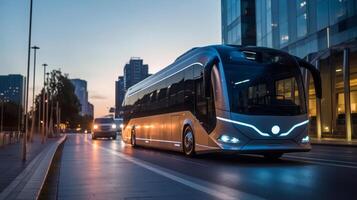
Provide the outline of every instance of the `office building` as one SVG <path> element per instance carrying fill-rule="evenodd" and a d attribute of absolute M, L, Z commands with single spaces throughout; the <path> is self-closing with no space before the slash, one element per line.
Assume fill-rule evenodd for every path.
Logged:
<path fill-rule="evenodd" d="M 357 139 L 357 22 L 357 0 L 222 0 L 221 6 L 222 14 L 222 40 L 223 44 L 253 45 L 269 47 L 282 50 L 305 59 L 320 69 L 322 80 L 322 86 L 323 96 L 321 101 L 316 100 L 311 78 L 306 74 L 307 85 L 309 89 L 309 99 L 310 133 L 313 137 L 334 138 Z M 255 24 L 251 21 L 255 17 Z"/>
<path fill-rule="evenodd" d="M 124 82 L 124 78 L 123 76 L 119 76 L 117 81 L 115 83 L 115 117 L 121 117 L 122 115 L 122 104 L 125 94 Z"/>
<path fill-rule="evenodd" d="M 126 90 L 135 84 L 141 81 L 149 76 L 148 71 L 148 66 L 147 64 L 143 64 L 143 60 L 140 58 L 136 57 L 132 57 L 129 61 L 124 67 L 124 76 L 119 76 L 117 81 L 115 81 L 115 117 L 122 117 L 123 110 L 122 109 L 122 104 L 125 94 Z"/>
<path fill-rule="evenodd" d="M 88 115 L 92 117 L 94 117 L 94 105 L 88 102 L 88 107 L 89 111 L 88 109 Z"/>
<path fill-rule="evenodd" d="M 125 90 L 126 90 L 133 85 L 148 77 L 148 66 L 147 64 L 143 64 L 143 60 L 137 57 L 132 57 L 129 62 L 129 63 L 126 64 L 124 68 L 124 86 Z"/>
<path fill-rule="evenodd" d="M 24 78 L 22 75 L 16 74 L 11 74 L 9 75 L 0 75 L 0 101 L 7 102 L 5 103 L 9 103 L 11 102 L 19 105 L 23 105 L 24 83 Z"/>
<path fill-rule="evenodd" d="M 89 116 L 93 116 L 93 112 L 89 102 L 88 101 L 88 100 L 87 81 L 80 79 L 71 79 L 71 82 L 75 88 L 75 94 L 77 97 L 81 105 L 80 112 L 79 114 L 82 116 L 88 115 Z"/>

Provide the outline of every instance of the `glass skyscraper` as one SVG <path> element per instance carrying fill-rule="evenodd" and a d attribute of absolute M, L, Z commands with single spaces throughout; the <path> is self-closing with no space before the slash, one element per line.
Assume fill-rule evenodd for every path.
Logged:
<path fill-rule="evenodd" d="M 309 115 L 311 120 L 310 134 L 318 138 L 323 137 L 344 138 L 348 140 L 357 139 L 357 0 L 222 0 L 221 6 L 222 14 L 222 40 L 225 44 L 248 45 L 264 46 L 283 50 L 307 60 L 320 69 L 322 80 L 323 96 L 321 100 L 316 100 L 312 81 L 308 74 L 303 72 L 306 82 L 306 87 L 309 87 Z M 286 84 L 287 90 L 292 85 Z"/>

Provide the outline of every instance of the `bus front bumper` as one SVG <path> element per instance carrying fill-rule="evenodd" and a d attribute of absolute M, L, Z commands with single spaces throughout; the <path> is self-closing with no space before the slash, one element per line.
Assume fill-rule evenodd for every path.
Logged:
<path fill-rule="evenodd" d="M 310 143 L 302 144 L 303 143 L 298 143 L 294 140 L 252 140 L 244 144 L 226 144 L 218 143 L 219 148 L 212 150 L 214 149 L 200 149 L 203 150 L 197 153 L 201 153 L 218 152 L 228 153 L 232 153 L 253 154 L 278 153 L 302 152 L 304 152 L 311 151 L 311 147 Z"/>

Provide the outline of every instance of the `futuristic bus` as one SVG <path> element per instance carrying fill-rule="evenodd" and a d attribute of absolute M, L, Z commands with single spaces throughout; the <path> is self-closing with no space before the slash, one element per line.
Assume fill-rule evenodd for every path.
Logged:
<path fill-rule="evenodd" d="M 172 64 L 128 89 L 123 103 L 124 111 L 124 119 L 122 140 L 134 146 L 146 146 L 177 151 L 181 151 L 190 156 L 196 153 L 219 152 L 231 152 L 261 154 L 269 158 L 278 158 L 284 153 L 290 152 L 307 151 L 311 149 L 308 133 L 308 126 L 309 122 L 307 113 L 306 94 L 302 77 L 302 70 L 306 69 L 311 72 L 314 81 L 317 98 L 321 98 L 321 81 L 319 71 L 313 66 L 303 60 L 281 51 L 267 48 L 224 45 L 216 45 L 206 47 L 194 48 L 179 57 Z"/>

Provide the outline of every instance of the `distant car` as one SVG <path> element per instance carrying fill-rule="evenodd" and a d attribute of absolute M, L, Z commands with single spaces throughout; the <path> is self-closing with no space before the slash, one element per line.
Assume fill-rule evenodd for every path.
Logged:
<path fill-rule="evenodd" d="M 92 135 L 92 139 L 103 138 L 111 138 L 115 140 L 117 136 L 117 126 L 113 118 L 105 117 L 101 118 L 96 118 L 94 119 Z"/>
<path fill-rule="evenodd" d="M 121 134 L 123 126 L 123 119 L 121 118 L 114 118 L 115 123 L 117 127 L 117 131 L 120 135 Z"/>

